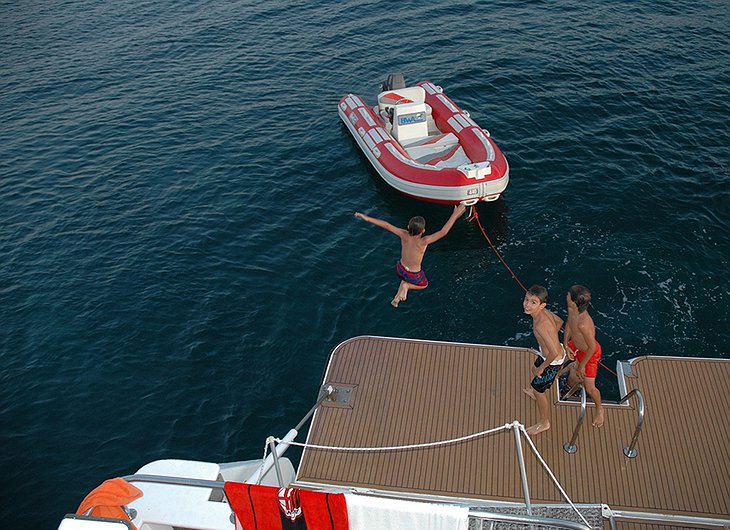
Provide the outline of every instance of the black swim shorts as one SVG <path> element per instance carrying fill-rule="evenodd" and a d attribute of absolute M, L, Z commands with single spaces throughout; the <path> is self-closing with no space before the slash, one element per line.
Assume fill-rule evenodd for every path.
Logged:
<path fill-rule="evenodd" d="M 562 367 L 562 365 L 549 365 L 543 372 L 541 376 L 533 378 L 531 385 L 534 390 L 539 393 L 544 393 L 552 384 L 558 372 Z M 537 355 L 534 365 L 537 369 L 541 366 L 545 360 L 541 357 Z"/>

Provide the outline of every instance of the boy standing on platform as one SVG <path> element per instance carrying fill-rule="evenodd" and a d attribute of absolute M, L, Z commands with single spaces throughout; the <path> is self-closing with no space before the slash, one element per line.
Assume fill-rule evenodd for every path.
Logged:
<path fill-rule="evenodd" d="M 569 290 L 566 298 L 568 317 L 565 330 L 564 341 L 565 349 L 575 356 L 576 362 L 571 364 L 568 379 L 568 386 L 572 387 L 579 382 L 583 384 L 587 394 L 593 399 L 596 407 L 596 413 L 593 423 L 593 427 L 601 427 L 605 421 L 600 392 L 595 385 L 598 363 L 602 353 L 600 344 L 595 340 L 595 325 L 587 309 L 591 299 L 591 293 L 588 288 L 581 285 L 573 285 Z"/>
<path fill-rule="evenodd" d="M 563 324 L 563 320 L 546 308 L 548 293 L 545 287 L 538 285 L 533 285 L 526 293 L 523 303 L 524 313 L 530 315 L 533 319 L 533 332 L 539 346 L 539 355 L 536 359 L 531 371 L 533 378 L 529 387 L 525 388 L 523 392 L 536 401 L 538 410 L 538 422 L 527 429 L 527 434 L 534 435 L 546 431 L 550 428 L 550 405 L 549 400 L 545 393 L 551 386 L 563 364 L 566 357 L 565 351 L 558 338 L 558 332 Z"/>
<path fill-rule="evenodd" d="M 461 204 L 455 206 L 451 216 L 440 230 L 428 236 L 424 236 L 425 230 L 425 219 L 420 216 L 413 217 L 409 222 L 407 229 L 398 228 L 386 221 L 355 212 L 355 216 L 390 232 L 398 236 L 402 243 L 401 258 L 396 265 L 396 271 L 401 280 L 399 287 L 390 304 L 397 308 L 399 303 L 406 300 L 409 290 L 422 290 L 428 286 L 428 281 L 422 268 L 422 262 L 427 246 L 446 236 L 460 215 L 465 212 L 465 206 Z"/>

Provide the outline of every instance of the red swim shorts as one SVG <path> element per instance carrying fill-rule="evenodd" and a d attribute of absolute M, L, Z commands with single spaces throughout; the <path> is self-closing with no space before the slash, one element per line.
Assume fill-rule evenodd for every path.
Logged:
<path fill-rule="evenodd" d="M 399 277 L 408 283 L 419 286 L 428 286 L 428 281 L 423 270 L 415 272 L 410 271 L 403 266 L 399 260 L 396 265 L 396 270 Z"/>
<path fill-rule="evenodd" d="M 595 351 L 593 355 L 586 365 L 585 368 L 585 376 L 588 378 L 595 378 L 597 374 L 597 370 L 602 351 L 600 344 L 596 341 Z M 571 351 L 574 352 L 577 361 L 580 362 L 586 356 L 585 352 L 576 349 L 572 339 L 568 344 Z"/>

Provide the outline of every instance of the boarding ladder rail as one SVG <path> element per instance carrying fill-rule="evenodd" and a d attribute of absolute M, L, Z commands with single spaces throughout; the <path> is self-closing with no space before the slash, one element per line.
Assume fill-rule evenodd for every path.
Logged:
<path fill-rule="evenodd" d="M 636 447 L 637 442 L 643 426 L 645 414 L 645 404 L 642 392 L 637 388 L 631 391 L 618 401 L 617 404 L 621 404 L 629 400 L 631 397 L 636 396 L 638 400 L 638 418 L 636 427 L 633 436 L 629 445 L 623 449 L 624 455 L 628 458 L 635 458 L 638 454 Z M 577 388 L 580 388 L 581 394 L 581 407 L 578 419 L 572 435 L 571 439 L 563 445 L 563 449 L 569 454 L 573 454 L 577 452 L 576 440 L 585 418 L 586 412 L 586 394 L 585 389 L 582 384 L 578 383 L 572 387 L 563 397 L 562 400 L 569 398 L 574 394 Z"/>
<path fill-rule="evenodd" d="M 628 458 L 634 458 L 638 455 L 638 451 L 635 447 L 644 422 L 645 412 L 645 404 L 643 396 L 640 390 L 637 388 L 631 391 L 618 401 L 618 404 L 624 403 L 633 396 L 636 396 L 638 400 L 638 418 L 636 427 L 631 441 L 629 445 L 623 449 L 624 455 Z"/>
<path fill-rule="evenodd" d="M 577 452 L 576 440 L 585 418 L 586 414 L 586 400 L 587 402 L 585 387 L 580 383 L 576 383 L 562 398 L 566 399 L 573 395 L 576 389 L 579 388 L 581 392 L 581 407 L 578 419 L 571 438 L 569 442 L 567 442 L 563 445 L 563 449 L 569 454 L 573 454 Z"/>

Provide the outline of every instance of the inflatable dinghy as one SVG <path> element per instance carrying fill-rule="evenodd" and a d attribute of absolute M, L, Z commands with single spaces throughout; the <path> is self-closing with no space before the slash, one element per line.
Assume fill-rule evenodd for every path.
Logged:
<path fill-rule="evenodd" d="M 347 94 L 339 101 L 339 115 L 363 152 L 378 173 L 390 186 L 411 197 L 437 203 L 470 205 L 482 201 L 494 201 L 505 191 L 509 180 L 509 164 L 488 132 L 473 121 L 468 112 L 458 107 L 444 92 L 442 88 L 427 80 L 406 88 L 402 74 L 391 74 L 385 82 L 374 106 L 367 104 L 360 95 Z"/>

